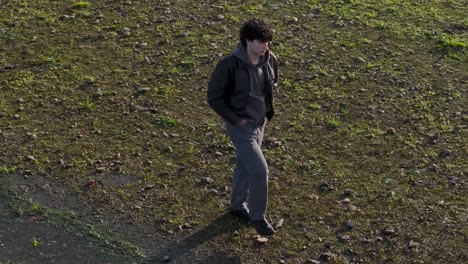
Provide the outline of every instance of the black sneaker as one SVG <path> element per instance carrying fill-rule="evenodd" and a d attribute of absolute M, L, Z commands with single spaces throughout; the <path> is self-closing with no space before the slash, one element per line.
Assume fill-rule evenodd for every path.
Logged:
<path fill-rule="evenodd" d="M 274 228 L 273 227 L 267 220 L 263 219 L 264 220 L 250 220 L 250 224 L 256 229 L 257 233 L 263 236 L 270 236 L 274 234 L 275 232 Z"/>
<path fill-rule="evenodd" d="M 229 209 L 229 213 L 234 216 L 241 218 L 244 218 L 248 220 L 249 218 L 249 211 L 246 209 L 241 210 Z"/>

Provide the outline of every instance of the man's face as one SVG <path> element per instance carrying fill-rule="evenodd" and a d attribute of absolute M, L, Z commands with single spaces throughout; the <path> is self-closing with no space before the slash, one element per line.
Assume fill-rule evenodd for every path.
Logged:
<path fill-rule="evenodd" d="M 268 42 L 266 42 L 255 39 L 256 40 L 250 41 L 251 40 L 246 40 L 247 46 L 247 51 L 256 56 L 263 56 L 268 49 Z"/>

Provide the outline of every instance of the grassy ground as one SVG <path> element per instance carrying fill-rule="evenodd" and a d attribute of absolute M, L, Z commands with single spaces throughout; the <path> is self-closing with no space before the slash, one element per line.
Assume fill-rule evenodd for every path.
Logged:
<path fill-rule="evenodd" d="M 467 71 L 468 8 L 463 0 L 429 1 L 363 1 L 359 0 L 301 1 L 46 1 L 2 0 L 0 14 L 0 263 L 65 263 L 70 261 L 88 263 L 152 263 L 166 260 L 177 263 L 305 263 L 313 260 L 332 263 L 461 263 L 468 261 L 467 197 Z M 267 18 L 277 31 L 270 48 L 279 58 L 281 71 L 280 94 L 276 101 L 276 116 L 267 128 L 265 151 L 271 169 L 269 217 L 275 224 L 283 222 L 276 235 L 263 245 L 255 243 L 255 232 L 245 223 L 225 215 L 228 200 L 234 150 L 224 131 L 221 121 L 206 104 L 206 85 L 216 62 L 235 48 L 241 21 L 254 16 Z"/>

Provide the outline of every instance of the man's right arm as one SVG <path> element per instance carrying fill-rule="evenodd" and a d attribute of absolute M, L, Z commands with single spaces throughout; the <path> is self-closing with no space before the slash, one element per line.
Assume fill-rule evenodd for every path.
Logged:
<path fill-rule="evenodd" d="M 217 113 L 224 119 L 233 124 L 237 124 L 241 122 L 241 118 L 236 115 L 228 105 L 226 101 L 227 95 L 229 89 L 229 85 L 233 84 L 233 68 L 229 66 L 229 60 L 224 59 L 220 62 L 219 62 L 214 71 L 208 84 L 208 91 L 207 95 L 208 103 L 214 110 Z"/>

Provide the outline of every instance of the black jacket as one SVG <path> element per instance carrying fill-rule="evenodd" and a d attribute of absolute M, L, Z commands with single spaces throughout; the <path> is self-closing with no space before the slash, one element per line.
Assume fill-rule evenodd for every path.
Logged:
<path fill-rule="evenodd" d="M 248 72 L 248 66 L 233 54 L 231 54 L 222 59 L 218 64 L 215 69 L 208 84 L 208 90 L 207 97 L 209 105 L 225 120 L 233 124 L 238 124 L 242 118 L 249 118 L 245 113 L 246 105 L 248 101 L 250 86 Z M 269 61 L 263 66 L 263 70 L 265 78 L 266 92 L 265 104 L 270 104 L 266 108 L 271 110 L 266 113 L 266 117 L 270 120 L 274 116 L 273 103 L 273 98 L 277 93 L 278 71 L 278 66 L 276 57 L 270 52 Z"/>

